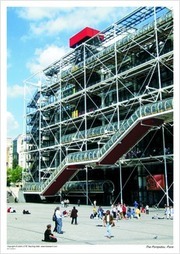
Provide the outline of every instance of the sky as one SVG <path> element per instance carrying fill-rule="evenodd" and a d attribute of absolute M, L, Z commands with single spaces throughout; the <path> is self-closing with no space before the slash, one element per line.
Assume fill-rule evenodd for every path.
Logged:
<path fill-rule="evenodd" d="M 4 84 L 6 92 L 6 99 L 1 97 L 1 100 L 4 99 L 6 104 L 4 109 L 6 120 L 6 130 L 7 136 L 14 139 L 20 134 L 25 133 L 25 129 L 24 118 L 25 114 L 24 97 L 24 81 L 34 74 L 41 70 L 60 58 L 71 50 L 69 47 L 69 38 L 70 38 L 87 26 L 102 31 L 128 14 L 142 5 L 152 5 L 152 1 L 94 1 L 25 1 L 8 1 L 2 0 L 1 3 L 7 3 L 3 10 L 1 9 L 2 26 L 1 37 L 6 48 L 6 52 L 5 56 L 7 60 L 5 68 L 7 71 L 6 79 Z M 1 56 L 5 51 L 1 49 Z M 155 1 L 157 5 L 159 1 Z"/>
<path fill-rule="evenodd" d="M 24 7 L 18 6 L 8 6 L 6 16 L 7 14 L 7 110 L 7 136 L 11 138 L 15 138 L 20 134 L 24 132 L 23 126 L 24 112 L 24 80 L 46 67 L 56 60 L 60 59 L 65 54 L 70 51 L 69 44 L 69 38 L 87 26 L 94 28 L 101 31 L 128 14 L 138 7 L 130 6 L 122 6 L 116 7 L 103 5 L 105 7 L 91 6 L 75 6 L 70 6 L 55 7 L 28 6 Z"/>

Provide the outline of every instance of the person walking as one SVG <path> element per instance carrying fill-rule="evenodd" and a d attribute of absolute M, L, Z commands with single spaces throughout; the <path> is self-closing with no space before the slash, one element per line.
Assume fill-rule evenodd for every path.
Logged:
<path fill-rule="evenodd" d="M 56 210 L 55 214 L 56 216 L 57 225 L 56 229 L 57 231 L 56 232 L 60 234 L 63 234 L 62 227 L 62 213 L 60 211 L 60 207 L 57 207 Z"/>
<path fill-rule="evenodd" d="M 111 228 L 114 224 L 113 217 L 110 213 L 110 210 L 107 210 L 105 216 L 104 217 L 104 221 L 106 228 L 106 237 L 111 238 L 112 237 L 111 232 Z"/>
<path fill-rule="evenodd" d="M 72 218 L 71 223 L 72 225 L 75 221 L 75 225 L 77 225 L 77 224 L 78 210 L 74 207 L 76 206 L 74 206 L 71 212 L 70 218 L 71 217 Z"/>

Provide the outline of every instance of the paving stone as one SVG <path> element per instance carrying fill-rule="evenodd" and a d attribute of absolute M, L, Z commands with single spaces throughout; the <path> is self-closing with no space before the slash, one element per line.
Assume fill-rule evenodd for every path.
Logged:
<path fill-rule="evenodd" d="M 38 249 L 38 253 L 45 247 L 52 247 L 51 251 L 60 247 L 63 250 L 69 251 L 75 250 L 78 245 L 82 246 L 78 249 L 78 253 L 83 253 L 83 246 L 86 246 L 86 252 L 88 247 L 89 252 L 93 247 L 90 246 L 103 246 L 103 254 L 108 250 L 109 246 L 115 246 L 120 245 L 122 247 L 128 246 L 129 251 L 133 245 L 142 245 L 146 250 L 154 246 L 169 245 L 170 249 L 173 245 L 173 220 L 161 219 L 151 219 L 154 215 L 158 214 L 159 217 L 164 217 L 164 209 L 156 209 L 150 208 L 150 214 L 142 214 L 140 219 L 123 219 L 115 222 L 115 227 L 112 227 L 112 239 L 105 238 L 106 230 L 101 219 L 95 218 L 90 220 L 90 215 L 92 212 L 93 207 L 84 205 L 78 206 L 75 205 L 78 210 L 78 225 L 71 225 L 71 217 L 63 217 L 63 234 L 54 233 L 58 240 L 57 243 L 52 243 L 42 242 L 44 232 L 47 224 L 52 224 L 52 231 L 54 227 L 54 223 L 52 220 L 53 211 L 57 206 L 61 207 L 61 211 L 67 210 L 68 211 L 73 208 L 74 204 L 70 204 L 68 208 L 65 208 L 58 204 L 21 203 L 13 203 L 12 206 L 9 202 L 6 206 L 11 206 L 16 209 L 16 213 L 7 213 L 7 245 L 9 250 L 13 249 L 16 250 L 26 248 L 26 253 L 33 248 Z M 29 210 L 31 214 L 22 214 L 23 209 Z M 104 210 L 110 209 L 110 207 L 103 207 Z M 110 251 L 109 253 L 114 253 Z"/>

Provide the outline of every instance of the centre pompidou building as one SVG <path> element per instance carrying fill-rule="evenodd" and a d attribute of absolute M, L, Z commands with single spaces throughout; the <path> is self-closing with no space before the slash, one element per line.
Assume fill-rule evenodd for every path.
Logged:
<path fill-rule="evenodd" d="M 173 14 L 171 9 L 164 7 L 141 7 L 102 31 L 87 27 L 69 39 L 70 47 L 69 53 L 40 72 L 25 81 L 25 91 L 30 91 L 25 94 L 26 116 L 26 140 L 28 144 L 26 152 L 26 167 L 23 173 L 23 188 L 26 201 L 52 200 L 59 196 L 69 198 L 71 202 L 75 202 L 79 197 L 86 205 L 95 199 L 102 204 L 109 204 L 121 201 L 131 205 L 135 199 L 142 203 L 151 205 L 173 203 L 173 53 Z"/>

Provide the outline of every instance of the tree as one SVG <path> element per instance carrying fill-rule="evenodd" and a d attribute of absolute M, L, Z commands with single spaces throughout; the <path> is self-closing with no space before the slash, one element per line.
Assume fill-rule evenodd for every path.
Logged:
<path fill-rule="evenodd" d="M 7 171 L 7 186 L 10 186 L 11 180 L 11 173 L 12 169 L 10 168 L 8 168 Z"/>
<path fill-rule="evenodd" d="M 9 187 L 10 183 L 15 183 L 22 182 L 22 172 L 23 168 L 18 165 L 16 167 L 11 169 L 12 168 L 8 168 L 7 173 L 7 184 Z"/>

